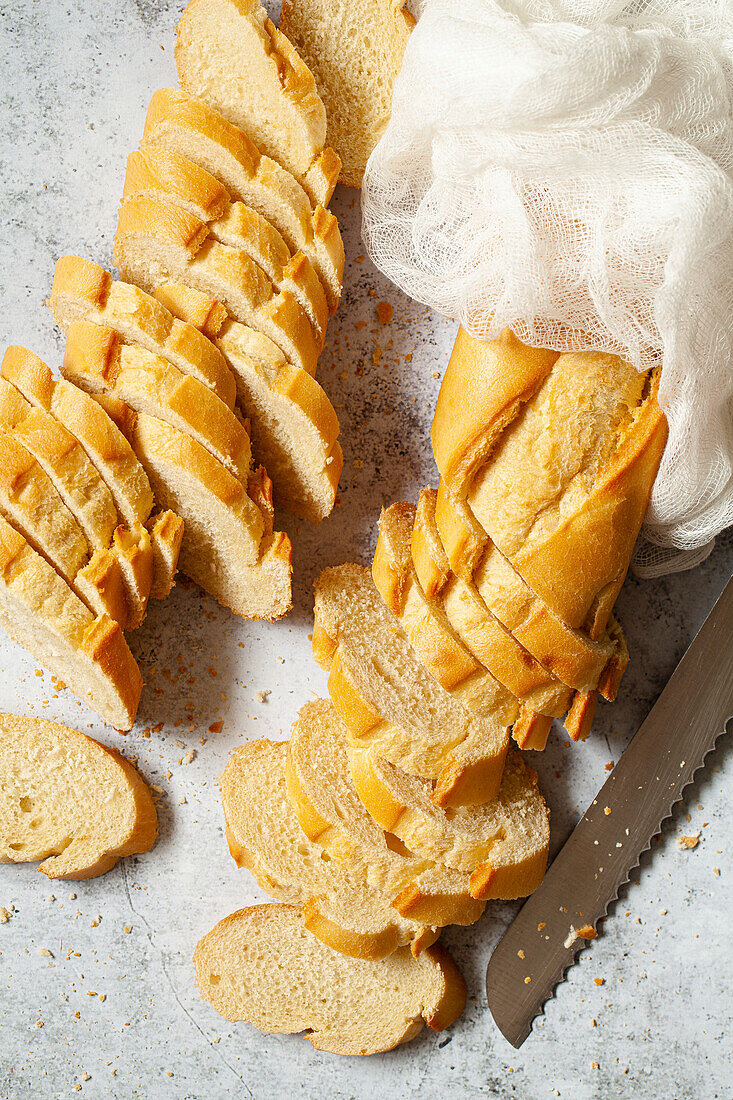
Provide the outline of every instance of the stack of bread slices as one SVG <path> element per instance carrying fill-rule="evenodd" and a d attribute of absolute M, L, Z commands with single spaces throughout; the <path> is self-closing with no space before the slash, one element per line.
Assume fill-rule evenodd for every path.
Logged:
<path fill-rule="evenodd" d="M 161 598 L 171 590 L 177 566 L 221 603 L 246 618 L 279 618 L 291 607 L 291 542 L 273 527 L 275 505 L 318 524 L 333 509 L 342 462 L 337 415 L 314 375 L 329 321 L 341 294 L 345 253 L 336 219 L 327 209 L 341 164 L 325 143 L 325 112 L 309 71 L 257 2 L 246 0 L 191 0 L 180 22 L 176 52 L 181 88 L 156 92 L 149 106 L 142 142 L 129 158 L 115 242 L 120 281 L 93 261 L 68 254 L 56 264 L 49 306 L 67 337 L 60 380 L 29 350 L 12 346 L 5 356 L 0 383 L 0 443 L 4 451 L 0 505 L 0 618 L 8 630 L 113 726 L 127 729 L 133 724 L 141 689 L 141 676 L 122 632 L 143 622 L 149 595 Z"/>

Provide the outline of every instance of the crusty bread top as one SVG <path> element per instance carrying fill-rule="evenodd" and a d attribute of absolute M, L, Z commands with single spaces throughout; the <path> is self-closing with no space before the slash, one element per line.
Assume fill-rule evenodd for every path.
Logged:
<path fill-rule="evenodd" d="M 121 856 L 148 851 L 157 836 L 157 816 L 151 792 L 132 765 L 116 751 L 71 728 L 39 719 L 0 713 L 0 862 L 25 862 L 43 860 L 38 869 L 51 878 L 81 879 L 97 876 L 109 870 Z"/>
<path fill-rule="evenodd" d="M 438 946 L 427 949 L 415 960 L 405 948 L 378 962 L 349 958 L 320 943 L 304 926 L 298 909 L 284 905 L 257 905 L 234 913 L 220 921 L 197 945 L 194 960 L 200 994 L 228 1021 L 247 1020 L 263 1031 L 291 1033 L 303 1031 L 316 1049 L 343 1055 L 366 1055 L 389 1050 L 415 1036 L 426 1023 L 437 1032 L 451 1025 L 462 1013 L 466 997 L 465 982 L 447 952 Z"/>
<path fill-rule="evenodd" d="M 308 187 L 309 174 L 323 152 L 326 135 L 326 114 L 312 75 L 286 37 L 274 26 L 257 0 L 190 0 L 178 25 L 175 55 L 180 85 L 185 91 L 206 101 L 247 134 L 263 152 L 280 163 Z M 320 195 L 317 200 L 327 202 L 330 195 Z"/>
<path fill-rule="evenodd" d="M 391 112 L 392 89 L 414 20 L 401 0 L 283 0 L 279 26 L 311 70 L 326 110 L 327 140 L 341 160 L 340 183 L 360 188 L 368 157 L 387 126 Z"/>

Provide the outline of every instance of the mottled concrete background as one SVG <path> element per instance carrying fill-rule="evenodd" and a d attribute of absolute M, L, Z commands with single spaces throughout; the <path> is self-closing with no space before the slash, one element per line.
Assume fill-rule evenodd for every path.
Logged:
<path fill-rule="evenodd" d="M 483 982 L 486 959 L 516 907 L 493 905 L 478 926 L 444 935 L 466 973 L 470 997 L 465 1017 L 445 1036 L 429 1033 L 387 1057 L 348 1061 L 315 1052 L 303 1038 L 270 1036 L 222 1020 L 196 995 L 191 957 L 195 942 L 218 918 L 262 895 L 226 852 L 216 780 L 234 746 L 251 737 L 285 738 L 301 703 L 325 690 L 324 677 L 310 657 L 311 583 L 321 567 L 350 558 L 369 561 L 379 507 L 396 499 L 415 499 L 419 486 L 436 480 L 428 438 L 431 412 L 455 327 L 402 297 L 363 259 L 357 193 L 344 189 L 335 198 L 348 254 L 345 294 L 320 365 L 320 377 L 341 413 L 345 459 L 340 508 L 316 531 L 285 521 L 295 541 L 295 611 L 278 625 L 242 623 L 193 588 L 180 586 L 131 639 L 147 684 L 136 729 L 124 738 L 105 728 L 4 637 L 0 638 L 0 709 L 65 720 L 126 751 L 160 792 L 161 837 L 154 851 L 88 883 L 50 883 L 30 866 L 0 867 L 0 904 L 13 912 L 0 931 L 0 1097 L 53 1097 L 315 1097 L 492 1096 L 506 1098 L 720 1098 L 732 1096 L 730 1059 L 731 824 L 726 794 L 733 781 L 729 735 L 605 924 L 602 936 L 585 952 L 521 1051 L 513 1051 L 496 1029 L 486 1009 Z M 2 69 L 0 253 L 4 298 L 0 320 L 3 342 L 22 342 L 57 365 L 62 345 L 44 304 L 57 256 L 74 250 L 109 264 L 125 157 L 139 137 L 150 93 L 173 81 L 172 35 L 182 0 L 47 0 L 2 2 Z M 619 703 L 601 707 L 592 739 L 574 747 L 557 732 L 537 764 L 552 813 L 554 850 L 562 843 L 656 696 L 720 589 L 733 561 L 733 540 L 725 538 L 709 560 L 692 573 L 652 582 L 629 580 L 618 605 L 633 655 Z M 702 831 L 696 850 L 678 851 L 676 836 Z M 379 324 L 376 306 L 383 299 L 394 307 L 392 322 Z"/>

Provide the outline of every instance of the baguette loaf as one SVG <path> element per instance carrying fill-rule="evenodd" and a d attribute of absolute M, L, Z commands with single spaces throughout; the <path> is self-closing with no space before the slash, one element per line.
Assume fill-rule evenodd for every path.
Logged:
<path fill-rule="evenodd" d="M 318 92 L 326 108 L 327 130 L 326 139 L 342 161 L 340 182 L 350 187 L 360 187 L 368 157 L 385 129 L 390 117 L 393 84 L 401 65 L 408 38 L 415 21 L 402 0 L 363 0 L 359 3 L 339 0 L 283 0 L 279 25 L 313 74 Z"/>
<path fill-rule="evenodd" d="M 157 836 L 157 814 L 150 789 L 133 766 L 120 753 L 71 728 L 40 719 L 1 714 L 0 725 L 0 863 L 43 861 L 37 869 L 52 879 L 84 879 L 98 876 L 112 868 L 121 857 L 150 850 Z"/>
<path fill-rule="evenodd" d="M 318 95 L 312 75 L 285 36 L 272 23 L 258 0 L 190 0 L 178 25 L 175 55 L 179 81 L 183 90 L 207 102 L 248 135 L 261 150 L 289 170 L 301 183 L 314 202 L 327 206 L 339 175 L 340 162 L 332 150 L 324 150 L 326 131 L 326 111 Z M 248 76 L 242 78 L 243 66 Z"/>
<path fill-rule="evenodd" d="M 205 169 L 225 186 L 232 200 L 242 201 L 267 219 L 281 234 L 292 252 L 302 251 L 312 264 L 322 284 L 331 313 L 335 311 L 341 293 L 344 264 L 344 249 L 336 218 L 320 205 L 313 210 L 310 200 L 300 183 L 274 160 L 262 155 L 246 135 L 207 104 L 176 89 L 163 89 L 154 94 L 149 104 L 142 146 L 158 145 L 180 154 Z"/>
<path fill-rule="evenodd" d="M 254 452 L 266 466 L 273 479 L 275 499 L 278 505 L 298 516 L 316 523 L 332 512 L 344 457 L 338 442 L 339 424 L 334 409 L 320 385 L 302 369 L 292 366 L 270 340 L 255 331 L 228 318 L 226 311 L 215 299 L 180 284 L 164 284 L 155 293 L 174 314 L 201 328 L 220 348 L 235 376 L 238 401 L 249 422 Z"/>
<path fill-rule="evenodd" d="M 367 884 L 365 858 L 354 856 L 337 861 L 325 858 L 321 849 L 306 838 L 288 798 L 285 777 L 287 744 L 256 740 L 236 750 L 220 780 L 229 848 L 237 864 L 248 868 L 261 887 L 277 899 L 302 908 L 305 927 L 330 947 L 354 957 L 380 959 L 408 943 L 415 955 L 435 941 L 438 932 L 408 916 L 403 918 L 382 893 Z"/>
<path fill-rule="evenodd" d="M 288 743 L 286 771 L 287 791 L 303 831 L 331 857 L 350 866 L 355 859 L 364 865 L 367 880 L 370 885 L 389 898 L 401 914 L 434 926 L 471 924 L 480 918 L 484 907 L 481 900 L 472 898 L 468 875 L 441 865 L 440 861 L 424 854 L 417 858 L 409 852 L 395 850 L 382 830 L 368 814 L 354 786 L 345 745 L 349 736 L 330 702 L 318 700 L 302 707 Z"/>
<path fill-rule="evenodd" d="M 415 1037 L 425 1024 L 440 1032 L 459 1017 L 466 1003 L 466 984 L 449 955 L 438 946 L 427 948 L 416 960 L 405 947 L 380 962 L 352 959 L 332 950 L 308 932 L 297 909 L 284 905 L 260 905 L 242 909 L 219 922 L 197 945 L 194 960 L 200 993 L 228 1021 L 246 1020 L 265 1032 L 288 1033 L 303 1031 L 317 1050 L 344 1055 L 365 1055 L 387 1051 Z"/>
<path fill-rule="evenodd" d="M 118 624 L 105 615 L 95 618 L 54 569 L 32 549 L 22 536 L 0 517 L 0 623 L 14 640 L 28 650 L 108 723 L 118 729 L 126 730 L 132 727 L 142 688 L 140 672 Z"/>
<path fill-rule="evenodd" d="M 294 257 L 278 230 L 255 210 L 241 202 L 231 202 L 228 191 L 216 178 L 198 165 L 177 153 L 164 147 L 151 144 L 133 152 L 128 158 L 123 200 L 136 195 L 145 195 L 180 206 L 208 225 L 213 238 L 223 244 L 242 250 L 257 264 L 279 290 L 288 291 L 307 315 L 322 349 L 328 316 L 328 306 L 323 288 L 310 261 L 299 251 Z"/>
<path fill-rule="evenodd" d="M 313 652 L 322 667 L 330 668 L 329 691 L 341 719 L 359 744 L 370 746 L 404 770 L 436 781 L 433 797 L 438 805 L 472 805 L 494 797 L 499 788 L 509 737 L 508 730 L 494 720 L 471 714 L 445 691 L 424 669 L 392 614 L 381 601 L 367 569 L 349 564 L 323 571 L 316 584 Z"/>
<path fill-rule="evenodd" d="M 136 346 L 122 344 L 114 330 L 96 324 L 78 321 L 71 324 L 68 331 L 62 371 L 65 378 L 90 393 L 100 392 L 119 398 L 138 412 L 144 412 L 163 420 L 193 437 L 245 484 L 248 480 L 251 461 L 250 439 L 244 425 L 230 408 L 196 378 L 184 374 L 161 357 Z"/>
<path fill-rule="evenodd" d="M 165 359 L 183 373 L 194 377 L 214 391 L 231 409 L 234 405 L 235 395 L 234 382 L 221 353 L 197 330 L 174 317 L 164 306 L 138 287 L 113 279 L 107 271 L 91 261 L 68 254 L 57 261 L 49 303 L 57 324 L 65 333 L 73 321 L 87 321 L 112 328 L 126 343 L 135 344 Z"/>
<path fill-rule="evenodd" d="M 211 234 L 207 225 L 186 211 L 169 203 L 143 196 L 133 196 L 125 201 L 120 209 L 115 245 L 115 258 L 123 276 L 152 294 L 160 284 L 171 280 L 182 281 L 221 300 L 235 319 L 269 336 L 293 363 L 314 374 L 320 347 L 309 320 L 290 293 L 276 293 L 270 280 L 243 250 L 220 244 Z"/>

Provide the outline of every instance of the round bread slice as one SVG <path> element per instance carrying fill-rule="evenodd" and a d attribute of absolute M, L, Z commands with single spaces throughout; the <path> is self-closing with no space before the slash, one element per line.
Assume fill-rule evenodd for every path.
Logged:
<path fill-rule="evenodd" d="M 285 775 L 287 744 L 264 741 L 250 742 L 235 751 L 220 780 L 229 849 L 238 865 L 247 867 L 262 888 L 278 900 L 302 907 L 305 926 L 326 944 L 343 953 L 362 958 L 378 959 L 409 943 L 414 955 L 436 940 L 437 930 L 409 917 L 402 917 L 386 896 L 368 884 L 364 857 L 357 855 L 338 861 L 327 859 L 320 847 L 306 838 L 288 798 Z"/>
<path fill-rule="evenodd" d="M 234 382 L 220 352 L 200 332 L 176 318 L 159 302 L 136 286 L 113 279 L 107 271 L 92 261 L 68 254 L 57 261 L 49 303 L 57 324 L 65 332 L 73 321 L 89 321 L 112 328 L 125 342 L 138 345 L 167 360 L 180 371 L 197 379 L 217 394 L 232 409 L 234 405 L 235 395 Z"/>
<path fill-rule="evenodd" d="M 95 618 L 54 569 L 32 549 L 22 536 L 0 516 L 0 623 L 12 638 L 31 653 L 109 724 L 125 731 L 133 726 L 143 682 L 138 667 L 128 647 L 120 626 L 105 615 Z"/>
<path fill-rule="evenodd" d="M 308 317 L 322 349 L 328 317 L 328 306 L 323 288 L 310 261 L 300 251 L 293 256 L 278 230 L 259 213 L 242 202 L 232 202 L 226 188 L 212 175 L 195 163 L 164 147 L 151 144 L 133 152 L 128 157 L 123 199 L 140 194 L 174 203 L 208 224 L 213 237 L 221 243 L 242 250 L 263 270 L 277 288 L 291 293 Z"/>
<path fill-rule="evenodd" d="M 508 729 L 495 720 L 472 713 L 456 700 L 427 672 L 408 642 L 397 621 L 381 600 L 367 568 L 347 563 L 324 571 L 316 581 L 313 653 L 321 665 L 329 670 L 329 693 L 344 724 L 361 745 L 372 745 L 376 751 L 407 771 L 436 781 L 434 797 L 439 805 L 473 804 L 486 801 L 498 792 L 509 738 Z"/>
<path fill-rule="evenodd" d="M 330 701 L 318 700 L 303 706 L 292 730 L 288 746 L 286 777 L 288 793 L 303 831 L 336 860 L 350 861 L 355 856 L 365 862 L 368 883 L 390 898 L 401 914 L 434 926 L 473 924 L 482 915 L 484 905 L 472 897 L 468 875 L 447 867 L 424 852 L 417 856 L 393 843 L 395 838 L 386 835 L 365 809 L 352 780 L 346 748 L 347 732 Z"/>
<path fill-rule="evenodd" d="M 272 23 L 258 0 L 190 0 L 178 25 L 175 54 L 179 80 L 183 90 L 207 102 L 247 134 L 264 153 L 273 158 L 299 179 L 313 201 L 328 205 L 340 168 L 340 159 L 329 149 L 324 157 L 326 130 L 325 108 L 317 92 L 313 76 L 286 37 Z"/>
<path fill-rule="evenodd" d="M 267 219 L 281 234 L 293 253 L 301 251 L 310 261 L 322 284 L 331 314 L 335 311 L 341 294 L 345 256 L 343 243 L 336 218 L 322 204 L 313 209 L 309 197 L 295 177 L 275 161 L 261 153 L 249 138 L 208 104 L 177 89 L 168 88 L 155 92 L 148 107 L 142 146 L 157 145 L 178 153 L 206 170 L 226 187 L 232 200 L 243 202 Z"/>
<path fill-rule="evenodd" d="M 120 208 L 115 244 L 115 259 L 124 278 L 151 294 L 163 281 L 183 281 L 220 299 L 235 319 L 268 335 L 293 363 L 315 375 L 320 347 L 307 316 L 290 293 L 276 290 L 268 277 L 241 249 L 228 247 L 215 240 L 206 224 L 187 211 L 161 200 L 139 195 L 128 198 Z"/>
<path fill-rule="evenodd" d="M 395 767 L 371 750 L 363 750 L 351 744 L 347 748 L 354 787 L 369 813 L 382 828 L 399 838 L 415 855 L 440 861 L 470 876 L 470 894 L 483 900 L 525 897 L 535 890 L 544 876 L 549 850 L 549 812 L 538 788 L 536 772 L 525 764 L 517 751 L 508 754 L 497 798 L 478 806 L 457 808 L 448 812 L 435 805 L 430 784 Z"/>
<path fill-rule="evenodd" d="M 195 378 L 184 374 L 164 359 L 140 347 L 122 344 L 119 337 L 112 329 L 89 322 L 78 321 L 69 326 L 62 370 L 64 377 L 89 393 L 103 393 L 120 399 L 137 411 L 158 417 L 194 438 L 245 484 L 248 478 L 251 462 L 251 450 L 248 432 L 239 417 L 210 390 Z"/>
<path fill-rule="evenodd" d="M 249 422 L 254 455 L 263 462 L 272 478 L 276 503 L 293 514 L 316 523 L 330 514 L 333 508 L 344 457 L 338 442 L 339 423 L 331 402 L 317 381 L 300 368 L 294 367 L 267 337 L 228 318 L 225 308 L 213 298 L 180 284 L 164 284 L 155 293 L 172 312 L 202 329 L 220 348 L 235 376 L 238 402 Z"/>
<path fill-rule="evenodd" d="M 387 1051 L 414 1038 L 426 1024 L 433 1030 L 442 1031 L 460 1017 L 466 1001 L 466 984 L 448 953 L 437 944 L 423 951 L 416 960 L 405 947 L 384 960 L 374 961 L 350 958 L 331 949 L 309 933 L 296 907 L 272 904 L 244 908 L 223 919 L 199 941 L 193 958 L 200 992 L 221 1016 L 232 1022 L 244 1020 L 266 1032 L 293 1033 L 304 1031 L 315 1049 L 342 1055 L 367 1055 Z"/>
<path fill-rule="evenodd" d="M 153 846 L 158 832 L 157 814 L 150 789 L 133 766 L 120 753 L 69 727 L 38 719 L 0 713 L 0 863 L 43 861 L 37 869 L 52 879 L 87 879 L 106 873 L 122 857 L 147 851 Z"/>

